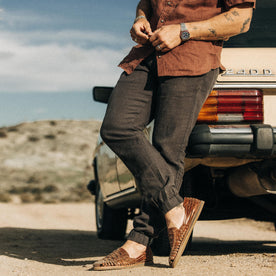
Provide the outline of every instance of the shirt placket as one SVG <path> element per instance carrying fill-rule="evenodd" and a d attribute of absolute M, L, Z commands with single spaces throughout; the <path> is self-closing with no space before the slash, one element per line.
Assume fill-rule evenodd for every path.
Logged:
<path fill-rule="evenodd" d="M 179 0 L 173 0 L 169 1 L 163 1 L 163 9 L 160 15 L 157 26 L 157 29 L 162 27 L 162 26 L 166 25 L 167 21 L 166 19 L 167 17 L 170 13 L 176 6 L 178 4 Z M 158 51 L 156 53 L 158 59 L 161 59 L 163 54 L 162 52 Z"/>

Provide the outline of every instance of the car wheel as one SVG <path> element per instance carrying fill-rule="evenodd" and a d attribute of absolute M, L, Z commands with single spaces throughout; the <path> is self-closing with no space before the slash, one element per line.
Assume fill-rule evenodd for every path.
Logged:
<path fill-rule="evenodd" d="M 115 209 L 111 208 L 104 202 L 102 193 L 99 185 L 97 183 L 95 202 L 96 223 L 97 229 L 97 234 L 98 238 L 102 239 L 117 240 L 123 240 L 125 236 L 128 217 L 128 210 L 125 208 L 119 209 Z"/>
<path fill-rule="evenodd" d="M 153 240 L 151 244 L 151 248 L 154 254 L 154 255 L 161 256 L 169 256 L 170 252 L 170 247 L 167 230 L 166 227 L 164 230 L 160 232 L 159 236 Z M 191 249 L 192 239 L 193 231 L 190 237 L 185 250 L 183 254 L 185 254 L 185 252 L 190 250 Z"/>

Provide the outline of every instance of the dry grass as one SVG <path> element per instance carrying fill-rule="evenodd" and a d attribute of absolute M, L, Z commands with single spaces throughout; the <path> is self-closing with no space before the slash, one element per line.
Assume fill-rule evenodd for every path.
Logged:
<path fill-rule="evenodd" d="M 0 134 L 5 133 L 0 141 L 0 175 L 1 191 L 0 202 L 11 202 L 13 201 L 25 203 L 41 202 L 46 203 L 90 201 L 91 197 L 86 188 L 87 183 L 93 178 L 92 159 L 92 155 L 97 139 L 100 123 L 93 121 L 43 121 L 39 122 L 28 123 L 0 129 Z"/>

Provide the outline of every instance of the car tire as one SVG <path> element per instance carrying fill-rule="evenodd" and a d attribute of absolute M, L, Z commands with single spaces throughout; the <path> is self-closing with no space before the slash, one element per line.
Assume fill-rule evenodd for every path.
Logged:
<path fill-rule="evenodd" d="M 165 229 L 161 231 L 158 237 L 153 240 L 151 244 L 151 248 L 155 256 L 169 256 L 170 252 L 170 247 L 167 230 L 165 227 Z M 191 250 L 193 232 L 192 232 L 188 242 L 186 248 L 183 253 L 184 255 L 187 251 Z"/>
<path fill-rule="evenodd" d="M 103 196 L 99 185 L 98 183 L 96 188 L 95 207 L 97 232 L 97 237 L 101 239 L 116 240 L 123 240 L 125 237 L 127 223 L 128 217 L 128 211 L 126 208 L 118 209 L 114 209 L 109 207 L 103 200 Z"/>

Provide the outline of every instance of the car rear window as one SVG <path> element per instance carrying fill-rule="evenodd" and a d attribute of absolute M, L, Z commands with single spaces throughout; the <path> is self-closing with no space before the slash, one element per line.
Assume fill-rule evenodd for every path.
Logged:
<path fill-rule="evenodd" d="M 224 43 L 224 47 L 276 47 L 276 0 L 257 0 L 257 7 L 254 13 L 252 21 L 250 30 L 246 33 L 230 38 L 230 40 Z"/>

